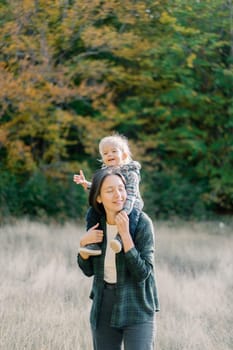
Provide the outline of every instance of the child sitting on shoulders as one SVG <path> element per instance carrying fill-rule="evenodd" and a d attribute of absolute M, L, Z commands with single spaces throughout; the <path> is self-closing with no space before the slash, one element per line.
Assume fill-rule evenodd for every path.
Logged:
<path fill-rule="evenodd" d="M 143 201 L 140 194 L 139 185 L 141 179 L 140 172 L 141 166 L 139 162 L 133 160 L 131 156 L 131 152 L 129 147 L 127 138 L 123 135 L 115 134 L 114 135 L 105 137 L 99 142 L 99 151 L 102 161 L 102 168 L 109 167 L 119 167 L 120 170 L 126 181 L 126 186 L 127 198 L 123 210 L 129 215 L 134 207 L 135 208 L 141 211 L 143 207 Z M 79 251 L 87 253 L 90 255 L 99 255 L 102 253 L 100 248 L 97 243 L 92 243 L 80 248 Z M 90 189 L 91 185 L 91 182 L 87 181 L 82 170 L 80 170 L 80 174 L 74 174 L 73 181 L 77 184 L 82 185 L 84 189 Z M 110 243 L 111 248 L 113 249 L 115 253 L 119 253 L 122 248 L 121 240 L 118 234 Z M 87 221 L 88 229 L 90 226 Z M 98 213 L 95 217 L 98 218 Z"/>

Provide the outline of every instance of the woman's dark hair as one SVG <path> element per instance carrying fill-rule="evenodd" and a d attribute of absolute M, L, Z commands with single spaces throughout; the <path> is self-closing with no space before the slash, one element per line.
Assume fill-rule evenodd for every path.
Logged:
<path fill-rule="evenodd" d="M 115 175 L 120 177 L 124 185 L 125 185 L 125 179 L 118 168 L 114 167 L 110 167 L 102 169 L 101 169 L 95 172 L 95 173 L 92 179 L 92 183 L 89 194 L 89 205 L 95 209 L 100 214 L 105 212 L 102 203 L 97 203 L 97 198 L 100 194 L 101 189 L 103 182 L 105 178 L 111 175 Z"/>

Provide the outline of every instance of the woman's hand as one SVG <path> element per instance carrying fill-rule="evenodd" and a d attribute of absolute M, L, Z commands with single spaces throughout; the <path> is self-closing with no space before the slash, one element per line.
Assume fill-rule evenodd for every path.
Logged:
<path fill-rule="evenodd" d="M 118 233 L 121 235 L 128 233 L 129 235 L 129 219 L 127 213 L 123 210 L 117 214 L 115 218 L 115 221 L 118 229 Z"/>
<path fill-rule="evenodd" d="M 82 247 L 88 244 L 93 243 L 98 243 L 102 242 L 103 238 L 103 230 L 98 230 L 97 228 L 99 225 L 99 223 L 97 223 L 88 230 L 82 237 L 80 241 L 80 246 Z"/>
<path fill-rule="evenodd" d="M 134 244 L 131 236 L 129 230 L 129 219 L 127 214 L 124 210 L 122 211 L 116 215 L 115 220 L 118 230 L 118 232 L 121 237 L 122 242 L 123 244 L 123 248 L 125 252 L 129 251 L 130 249 L 134 247 Z"/>
<path fill-rule="evenodd" d="M 97 223 L 97 224 L 91 227 L 82 237 L 80 241 L 80 246 L 82 247 L 88 244 L 93 243 L 98 243 L 102 242 L 103 238 L 103 230 L 100 230 L 96 229 L 99 225 L 99 223 Z M 88 253 L 80 252 L 81 257 L 86 260 L 87 259 L 88 259 L 90 255 Z"/>

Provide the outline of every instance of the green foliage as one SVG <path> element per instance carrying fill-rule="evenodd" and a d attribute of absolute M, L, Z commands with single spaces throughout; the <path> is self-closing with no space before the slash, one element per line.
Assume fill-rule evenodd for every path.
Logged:
<path fill-rule="evenodd" d="M 160 193 L 150 200 L 151 189 L 144 191 L 145 197 L 160 208 L 155 214 L 192 216 L 208 210 L 232 212 L 233 208 L 232 152 L 233 138 L 233 83 L 232 18 L 233 2 L 184 0 L 168 1 L 94 1 L 89 3 L 75 0 L 62 2 L 17 0 L 1 2 L 0 63 L 0 153 L 2 167 L 6 172 L 1 181 L 1 204 L 6 212 L 16 215 L 22 213 L 38 216 L 73 216 L 71 198 L 78 198 L 81 212 L 85 206 L 82 191 L 77 188 L 75 193 L 71 190 L 73 173 L 83 168 L 89 176 L 98 166 L 98 141 L 104 136 L 115 131 L 125 134 L 130 140 L 134 157 L 142 163 L 143 170 L 152 180 L 151 187 L 161 181 Z M 193 214 L 187 209 L 194 205 Z M 172 191 L 175 197 L 171 201 Z M 8 176 L 13 180 L 8 183 Z M 179 208 L 174 205 L 179 202 Z"/>
<path fill-rule="evenodd" d="M 185 219 L 192 219 L 196 218 L 201 219 L 205 219 L 211 217 L 211 208 L 204 203 L 202 196 L 208 189 L 208 183 L 204 181 L 196 183 L 193 183 L 187 178 L 178 173 L 171 172 L 170 174 L 166 172 L 160 172 L 144 176 L 144 181 L 146 184 L 146 188 L 144 188 L 144 192 L 145 210 L 153 217 L 160 219 L 167 219 L 173 217 L 181 217 Z"/>
<path fill-rule="evenodd" d="M 12 216 L 18 216 L 22 213 L 22 209 L 21 200 L 19 194 L 19 190 L 20 186 L 18 178 L 14 175 L 9 172 L 5 171 L 1 171 L 0 182 L 0 205 L 1 211 L 0 220 L 5 217 Z"/>
<path fill-rule="evenodd" d="M 18 217 L 22 215 L 28 216 L 32 218 L 37 218 L 46 219 L 53 218 L 59 221 L 63 221 L 67 218 L 74 219 L 79 219 L 84 217 L 87 207 L 87 195 L 82 188 L 74 183 L 71 174 L 65 181 L 46 177 L 43 173 L 37 172 L 28 178 L 19 180 L 16 176 L 6 172 L 1 174 L 0 185 L 0 206 L 2 209 L 0 220 L 8 216 L 13 216 Z"/>

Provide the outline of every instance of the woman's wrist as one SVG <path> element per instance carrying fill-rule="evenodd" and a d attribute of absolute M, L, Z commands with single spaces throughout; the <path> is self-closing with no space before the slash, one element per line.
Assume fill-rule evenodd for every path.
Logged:
<path fill-rule="evenodd" d="M 133 248 L 134 247 L 134 243 L 130 234 L 126 232 L 122 234 L 120 234 L 123 245 L 124 251 L 126 252 Z"/>
<path fill-rule="evenodd" d="M 83 247 L 88 244 L 88 243 L 85 236 L 83 236 L 80 240 L 80 247 Z"/>

